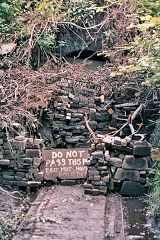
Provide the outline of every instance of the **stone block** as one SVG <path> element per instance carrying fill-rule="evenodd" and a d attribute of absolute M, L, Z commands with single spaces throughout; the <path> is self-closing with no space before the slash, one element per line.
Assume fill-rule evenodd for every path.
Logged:
<path fill-rule="evenodd" d="M 4 153 L 5 158 L 8 159 L 13 159 L 14 157 L 12 152 L 10 151 L 12 150 L 5 150 Z"/>
<path fill-rule="evenodd" d="M 97 122 L 95 121 L 89 121 L 89 123 L 88 123 L 90 127 L 92 130 L 96 130 L 97 126 Z"/>
<path fill-rule="evenodd" d="M 99 150 L 103 150 L 105 147 L 105 143 L 100 143 L 96 145 L 96 149 Z"/>
<path fill-rule="evenodd" d="M 12 143 L 12 147 L 18 150 L 18 149 L 22 151 L 26 149 L 27 143 L 27 138 L 25 138 L 25 139 L 21 141 L 22 140 L 18 141 L 19 140 L 14 140 Z"/>
<path fill-rule="evenodd" d="M 125 147 L 127 146 L 128 142 L 124 139 L 121 140 L 121 145 Z"/>
<path fill-rule="evenodd" d="M 97 176 L 97 175 L 93 177 L 94 181 L 100 181 L 100 176 Z"/>
<path fill-rule="evenodd" d="M 28 181 L 27 184 L 28 187 L 37 187 L 41 186 L 41 181 Z"/>
<path fill-rule="evenodd" d="M 104 151 L 96 151 L 91 154 L 93 159 L 97 159 L 102 158 L 104 157 L 103 152 Z"/>
<path fill-rule="evenodd" d="M 127 143 L 128 144 L 131 142 L 132 138 L 128 136 L 127 135 L 124 139 Z"/>
<path fill-rule="evenodd" d="M 104 154 L 106 162 L 107 161 L 111 160 L 110 159 L 109 151 L 108 150 L 104 152 L 106 153 Z"/>
<path fill-rule="evenodd" d="M 35 174 L 34 173 L 35 180 L 38 181 L 43 181 L 44 177 L 44 172 L 40 172 Z"/>
<path fill-rule="evenodd" d="M 38 174 L 39 173 L 39 169 L 35 168 L 30 168 L 28 171 L 29 174 Z"/>
<path fill-rule="evenodd" d="M 90 184 L 86 182 L 84 184 L 84 188 L 91 189 L 92 189 L 92 184 Z"/>
<path fill-rule="evenodd" d="M 23 187 L 27 186 L 27 182 L 25 181 L 14 181 L 14 185 L 21 187 Z"/>
<path fill-rule="evenodd" d="M 92 196 L 98 196 L 99 194 L 99 190 L 97 189 L 92 189 Z"/>
<path fill-rule="evenodd" d="M 37 158 L 41 157 L 41 151 L 38 149 L 26 149 L 26 157 L 29 158 L 36 158 L 37 156 Z"/>
<path fill-rule="evenodd" d="M 18 135 L 20 136 L 16 136 L 15 139 L 15 140 L 19 141 L 23 141 L 25 138 L 25 136 L 23 135 Z"/>
<path fill-rule="evenodd" d="M 140 177 L 139 171 L 135 170 L 127 170 L 120 168 L 118 168 L 115 174 L 114 179 L 123 181 L 124 180 L 135 181 L 139 181 Z"/>
<path fill-rule="evenodd" d="M 14 185 L 14 181 L 4 180 L 2 181 L 3 185 L 8 185 L 13 186 Z"/>
<path fill-rule="evenodd" d="M 139 182 L 136 182 L 126 181 L 124 182 L 123 183 L 123 184 L 121 188 L 120 193 L 125 196 L 131 196 L 135 197 L 144 195 L 145 191 L 145 186 Z"/>
<path fill-rule="evenodd" d="M 113 139 L 111 136 L 107 136 L 103 138 L 103 142 L 105 143 L 106 147 L 110 147 L 111 144 Z"/>
<path fill-rule="evenodd" d="M 15 179 L 15 177 L 10 175 L 3 174 L 3 178 L 6 180 L 10 180 L 11 181 Z"/>
<path fill-rule="evenodd" d="M 63 180 L 62 179 L 61 184 L 67 186 L 71 186 L 76 184 L 76 181 L 74 180 Z"/>
<path fill-rule="evenodd" d="M 73 118 L 72 117 L 71 122 L 70 124 L 76 125 L 74 124 L 80 124 L 81 119 L 79 118 Z"/>
<path fill-rule="evenodd" d="M 22 158 L 23 163 L 25 163 L 31 165 L 32 165 L 33 161 L 33 159 L 31 158 Z"/>
<path fill-rule="evenodd" d="M 102 181 L 92 181 L 92 184 L 96 186 L 105 186 L 106 184 Z"/>
<path fill-rule="evenodd" d="M 103 190 L 99 189 L 99 195 L 104 195 L 104 197 L 107 193 L 107 189 L 101 189 Z"/>
<path fill-rule="evenodd" d="M 92 189 L 84 189 L 84 194 L 88 194 L 91 195 L 92 193 Z"/>
<path fill-rule="evenodd" d="M 17 168 L 18 165 L 16 161 L 15 160 L 11 160 L 10 163 L 9 167 L 12 168 Z"/>
<path fill-rule="evenodd" d="M 0 165 L 3 166 L 8 166 L 10 164 L 10 160 L 6 159 L 1 159 L 0 161 Z"/>
<path fill-rule="evenodd" d="M 99 189 L 102 190 L 107 190 L 107 188 L 106 184 L 102 186 L 99 186 Z"/>
<path fill-rule="evenodd" d="M 57 134 L 59 131 L 59 127 L 55 126 L 57 127 L 53 127 L 52 130 L 53 134 Z"/>
<path fill-rule="evenodd" d="M 108 127 L 107 123 L 108 125 L 108 122 L 98 122 L 97 125 L 97 130 L 101 130 L 102 131 Z"/>
<path fill-rule="evenodd" d="M 101 176 L 108 176 L 108 171 L 101 171 Z"/>
<path fill-rule="evenodd" d="M 123 145 L 118 145 L 112 144 L 112 149 L 121 151 L 126 152 L 132 154 L 133 152 L 133 148 L 126 146 L 128 147 L 121 146 Z"/>
<path fill-rule="evenodd" d="M 66 136 L 65 139 L 66 143 L 73 144 L 75 144 L 79 142 L 80 141 L 85 140 L 85 137 L 81 135 L 81 136 L 70 137 Z"/>
<path fill-rule="evenodd" d="M 99 166 L 98 169 L 100 171 L 104 171 L 108 170 L 108 167 L 106 166 Z"/>
<path fill-rule="evenodd" d="M 21 181 L 22 179 L 22 177 L 16 176 L 15 177 L 15 181 Z"/>
<path fill-rule="evenodd" d="M 81 120 L 83 118 L 83 114 L 81 113 L 72 113 L 72 117 L 75 118 L 79 118 Z"/>
<path fill-rule="evenodd" d="M 65 120 L 65 116 L 62 114 L 54 114 L 54 118 L 56 119 Z"/>
<path fill-rule="evenodd" d="M 142 141 L 136 141 L 133 146 L 133 155 L 136 156 L 149 156 L 150 154 L 151 149 L 150 145 L 146 142 Z"/>
<path fill-rule="evenodd" d="M 44 144 L 44 139 L 34 139 L 34 145 L 40 146 Z"/>
<path fill-rule="evenodd" d="M 3 145 L 3 139 L 0 139 L 0 145 Z"/>
<path fill-rule="evenodd" d="M 148 168 L 148 161 L 147 157 L 140 158 L 136 158 L 132 155 L 126 155 L 123 161 L 122 168 L 127 169 L 142 170 L 144 170 Z"/>
<path fill-rule="evenodd" d="M 90 175 L 89 177 L 88 175 L 88 178 L 91 182 L 93 180 L 94 176 Z"/>
<path fill-rule="evenodd" d="M 141 182 L 139 183 L 146 184 L 146 179 L 145 178 L 141 178 L 141 176 L 139 181 Z"/>
<path fill-rule="evenodd" d="M 9 143 L 6 141 L 4 141 L 3 146 L 4 151 L 5 150 L 9 150 L 10 148 Z M 14 149 L 15 149 L 15 148 L 14 147 Z"/>
<path fill-rule="evenodd" d="M 96 115 L 96 109 L 92 109 L 92 107 L 89 111 L 89 118 L 91 121 L 95 121 Z"/>
<path fill-rule="evenodd" d="M 6 175 L 14 176 L 15 175 L 15 171 L 13 170 L 11 170 L 5 169 L 5 172 L 3 169 L 3 172 L 2 173 Z"/>
<path fill-rule="evenodd" d="M 110 116 L 108 112 L 104 113 L 96 113 L 96 114 L 95 118 L 97 122 L 104 122 L 109 120 L 109 116 Z"/>
<path fill-rule="evenodd" d="M 117 145 L 121 145 L 121 138 L 116 136 L 116 137 L 113 138 L 113 144 Z"/>
<path fill-rule="evenodd" d="M 110 178 L 109 175 L 108 176 L 104 176 L 102 179 L 103 182 L 105 183 L 109 183 Z"/>
<path fill-rule="evenodd" d="M 119 154 L 119 158 L 123 160 L 125 156 L 124 154 Z"/>
<path fill-rule="evenodd" d="M 99 177 L 99 171 L 95 170 L 88 170 L 89 177 L 90 176 L 94 176 L 98 175 Z"/>
<path fill-rule="evenodd" d="M 140 177 L 145 178 L 146 178 L 146 171 L 140 171 Z"/>
<path fill-rule="evenodd" d="M 71 108 L 75 108 L 78 109 L 79 105 L 79 103 L 75 102 L 71 102 L 70 105 Z"/>
<path fill-rule="evenodd" d="M 23 166 L 24 168 L 29 169 L 31 169 L 29 168 L 33 165 L 32 164 L 24 163 Z"/>
<path fill-rule="evenodd" d="M 85 129 L 85 125 L 77 125 L 76 127 L 75 125 L 75 130 L 84 130 Z"/>
<path fill-rule="evenodd" d="M 66 115 L 66 120 L 71 120 L 71 115 Z"/>
<path fill-rule="evenodd" d="M 111 157 L 108 162 L 110 163 L 110 165 L 117 167 L 121 167 L 122 165 L 122 159 L 114 157 Z"/>
<path fill-rule="evenodd" d="M 26 176 L 25 172 L 16 172 L 16 176 L 21 177 L 22 177 L 22 178 Z"/>
<path fill-rule="evenodd" d="M 85 109 L 78 109 L 78 113 L 87 114 L 89 114 L 89 110 L 84 108 Z"/>

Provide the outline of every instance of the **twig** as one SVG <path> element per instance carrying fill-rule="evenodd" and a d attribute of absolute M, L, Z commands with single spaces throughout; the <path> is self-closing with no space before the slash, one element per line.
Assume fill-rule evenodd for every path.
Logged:
<path fill-rule="evenodd" d="M 91 138 L 95 139 L 96 137 L 96 136 L 92 129 L 90 128 L 89 124 L 89 120 L 87 118 L 87 114 L 85 114 L 84 118 L 86 125 L 87 128 L 90 133 L 91 137 Z"/>
<path fill-rule="evenodd" d="M 1 187 L 0 186 L 0 191 L 1 191 L 8 195 L 12 198 L 17 200 L 22 199 L 23 195 L 17 191 L 11 192 L 11 193 L 7 191 Z M 18 194 L 21 196 L 19 197 L 13 196 L 13 194 Z"/>

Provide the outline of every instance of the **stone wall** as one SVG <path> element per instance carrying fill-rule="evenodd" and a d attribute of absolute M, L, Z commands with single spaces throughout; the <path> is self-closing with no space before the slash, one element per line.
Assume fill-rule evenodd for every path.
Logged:
<path fill-rule="evenodd" d="M 28 133 L 21 133 L 19 130 L 19 123 L 13 123 L 12 127 L 16 130 L 13 136 L 8 139 L 5 131 L 2 127 L 2 123 L 0 123 L 0 184 L 8 188 L 13 187 L 16 189 L 21 188 L 41 186 L 44 182 L 42 167 L 43 166 L 42 157 L 42 149 L 67 148 L 79 148 L 83 147 L 92 149 L 91 159 L 89 161 L 88 177 L 85 192 L 95 194 L 104 193 L 108 190 L 120 190 L 123 194 L 126 190 L 129 192 L 130 186 L 137 188 L 143 188 L 145 182 L 148 165 L 148 161 L 146 157 L 150 155 L 148 145 L 145 145 L 148 150 L 144 155 L 135 153 L 136 146 L 138 138 L 133 137 L 132 139 L 128 138 L 131 133 L 128 126 L 119 132 L 119 137 L 112 138 L 107 135 L 111 133 L 113 134 L 128 120 L 128 116 L 134 112 L 140 104 L 136 99 L 135 92 L 132 96 L 126 95 L 130 100 L 129 104 L 125 98 L 120 102 L 107 99 L 101 87 L 97 90 L 86 87 L 86 91 L 80 87 L 82 91 L 75 95 L 71 91 L 71 86 L 60 83 L 61 89 L 58 96 L 52 99 L 47 110 L 43 111 L 42 124 L 38 131 L 33 137 L 29 137 Z M 138 133 L 150 133 L 147 127 L 149 112 L 156 113 L 159 109 L 156 103 L 151 102 L 146 109 L 141 112 L 141 116 L 135 119 L 133 124 L 136 131 L 140 125 L 142 116 L 144 126 Z M 96 135 L 100 137 L 103 141 L 94 145 L 90 141 L 90 134 L 86 126 L 84 118 L 87 114 L 89 121 L 89 125 Z M 128 161 L 133 163 L 133 167 L 126 167 Z M 142 161 L 142 166 L 138 168 L 135 163 Z M 138 149 L 142 148 L 142 153 L 144 149 L 141 142 Z"/>
<path fill-rule="evenodd" d="M 1 128 L 0 134 L 1 138 L 0 139 L 0 166 L 0 186 L 3 186 L 7 188 L 17 189 L 21 188 L 25 190 L 28 187 L 36 187 L 40 186 L 43 180 L 43 172 L 41 171 L 42 163 L 42 153 L 43 143 L 44 143 L 43 139 L 39 139 L 27 138 L 23 136 L 17 136 L 7 141 L 6 135 Z"/>
<path fill-rule="evenodd" d="M 145 191 L 145 187 L 147 172 L 150 166 L 150 160 L 149 156 L 151 147 L 146 141 L 134 141 L 129 137 L 122 138 L 118 137 L 113 137 L 109 136 L 99 136 L 97 144 L 92 144 L 91 148 L 92 150 L 91 156 L 86 164 L 88 167 L 87 181 L 84 185 L 85 189 L 85 193 L 95 195 L 106 194 L 108 190 L 113 191 L 120 191 L 122 195 L 131 196 L 136 196 L 143 195 Z"/>

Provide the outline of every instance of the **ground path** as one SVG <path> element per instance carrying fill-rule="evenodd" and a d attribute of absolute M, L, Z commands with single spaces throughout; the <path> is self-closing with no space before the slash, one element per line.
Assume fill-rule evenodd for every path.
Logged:
<path fill-rule="evenodd" d="M 78 240 L 76 239 L 83 240 L 104 240 L 104 217 L 106 197 L 102 196 L 94 197 L 88 196 L 83 194 L 84 190 L 82 187 L 78 186 L 70 187 L 72 186 L 57 186 L 41 190 L 34 204 L 30 209 L 27 215 L 26 220 L 21 227 L 21 231 L 13 240 L 17 240 Z"/>
<path fill-rule="evenodd" d="M 148 234 L 144 228 L 142 234 L 139 230 L 138 236 L 135 232 L 134 227 L 132 234 L 126 237 L 124 219 L 123 213 L 124 213 L 123 205 L 125 206 L 124 200 L 120 195 L 110 194 L 107 198 L 103 196 L 96 196 L 84 195 L 84 190 L 82 186 L 53 186 L 55 187 L 44 188 L 40 190 L 37 198 L 28 212 L 25 221 L 21 224 L 19 232 L 12 240 L 103 240 L 107 239 L 112 240 L 131 240 L 138 239 L 149 240 L 158 239 Z M 134 212 L 134 218 L 136 218 L 135 211 Z M 139 214 L 138 217 L 142 218 Z"/>

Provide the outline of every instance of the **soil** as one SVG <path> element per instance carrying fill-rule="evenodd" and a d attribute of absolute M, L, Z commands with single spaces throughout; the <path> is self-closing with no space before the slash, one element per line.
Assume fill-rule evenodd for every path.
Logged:
<path fill-rule="evenodd" d="M 12 238 L 16 232 L 20 224 L 24 219 L 27 212 L 31 205 L 31 204 L 35 199 L 37 194 L 32 194 L 28 197 L 24 192 L 12 191 L 8 191 L 2 188 L 0 188 L 0 240 L 8 240 L 12 239 Z"/>

